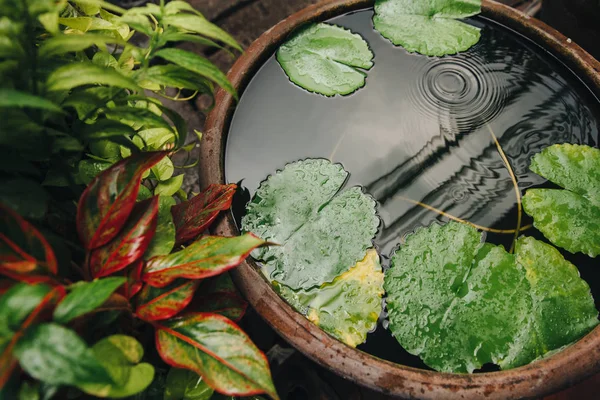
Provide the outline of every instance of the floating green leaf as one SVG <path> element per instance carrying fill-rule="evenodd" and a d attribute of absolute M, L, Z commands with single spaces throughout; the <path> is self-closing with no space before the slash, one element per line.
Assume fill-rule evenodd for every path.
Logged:
<path fill-rule="evenodd" d="M 409 52 L 415 52 L 430 56 L 441 56 L 466 51 L 480 40 L 480 29 L 473 26 L 457 20 L 481 13 L 481 0 L 377 0 L 375 4 L 375 14 L 373 18 L 375 29 L 394 44 L 402 46 Z"/>
<path fill-rule="evenodd" d="M 111 377 L 114 382 L 113 384 L 90 384 L 78 385 L 82 390 L 89 394 L 99 397 L 121 398 L 131 396 L 142 391 L 151 384 L 154 378 L 154 367 L 147 363 L 140 363 L 144 354 L 142 345 L 133 337 L 122 335 L 113 335 L 101 340 L 94 345 L 92 349 L 96 357 Z"/>
<path fill-rule="evenodd" d="M 363 193 L 360 187 L 354 187 L 336 194 L 344 184 L 348 174 L 341 166 L 322 159 L 310 159 L 290 164 L 264 181 L 247 207 L 247 214 L 242 220 L 243 230 L 252 232 L 258 236 L 281 245 L 261 249 L 252 255 L 264 263 L 266 271 L 270 278 L 293 289 L 308 289 L 331 281 L 337 276 L 345 272 L 364 257 L 367 249 L 371 248 L 379 223 L 375 208 L 375 200 Z"/>
<path fill-rule="evenodd" d="M 533 217 L 535 227 L 541 231 L 552 243 L 572 253 L 581 252 L 595 258 L 600 252 L 600 150 L 589 146 L 568 144 L 557 144 L 547 148 L 532 158 L 531 170 L 565 189 L 529 189 L 523 199 L 523 206 L 526 213 Z"/>
<path fill-rule="evenodd" d="M 359 69 L 369 70 L 373 65 L 372 60 L 374 56 L 367 43 L 361 36 L 341 27 L 323 23 L 312 24 L 296 33 L 277 50 L 277 60 L 292 82 L 307 90 L 328 96 L 349 94 L 364 86 L 366 74 Z"/>
<path fill-rule="evenodd" d="M 562 257 L 554 247 L 524 236 L 518 240 L 515 255 L 508 254 L 502 247 L 481 243 L 481 233 L 467 225 L 452 222 L 442 226 L 435 224 L 428 228 L 420 229 L 406 238 L 406 243 L 392 256 L 391 267 L 386 274 L 384 286 L 388 295 L 387 301 L 391 331 L 403 347 L 412 354 L 420 356 L 426 364 L 437 370 L 447 372 L 471 372 L 487 363 L 495 363 L 506 369 L 526 364 L 550 351 L 576 341 L 598 324 L 597 311 L 587 283 L 580 278 L 577 269 Z"/>
<path fill-rule="evenodd" d="M 321 287 L 310 289 L 306 291 L 293 291 L 287 287 L 274 282 L 275 289 L 296 309 L 306 315 L 308 319 L 339 340 L 354 348 L 366 340 L 367 333 L 375 329 L 381 310 L 381 304 L 383 293 L 383 283 L 384 277 L 376 250 L 370 249 L 364 259 L 346 272 L 335 278 L 332 283 L 325 283 Z"/>

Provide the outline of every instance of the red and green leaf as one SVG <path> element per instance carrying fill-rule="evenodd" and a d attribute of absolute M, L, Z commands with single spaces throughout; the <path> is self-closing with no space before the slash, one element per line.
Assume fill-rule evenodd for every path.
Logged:
<path fill-rule="evenodd" d="M 194 239 L 207 229 L 220 212 L 230 208 L 237 186 L 234 184 L 223 185 L 217 184 L 211 184 L 206 190 L 189 200 L 174 206 L 171 210 L 176 229 L 176 245 L 182 244 Z"/>
<path fill-rule="evenodd" d="M 176 315 L 184 309 L 191 301 L 198 286 L 200 281 L 177 280 L 163 288 L 156 288 L 149 285 L 144 286 L 144 287 L 138 296 L 136 313 L 138 317 L 146 321 L 153 321 L 167 319 Z"/>
<path fill-rule="evenodd" d="M 247 309 L 248 304 L 238 293 L 234 286 L 228 273 L 225 273 L 213 278 L 203 280 L 187 310 L 195 312 L 207 312 L 216 313 L 238 322 L 244 315 Z"/>
<path fill-rule="evenodd" d="M 117 236 L 127 221 L 132 210 L 133 210 L 143 174 L 163 158 L 168 152 L 148 152 L 133 155 L 117 163 L 97 176 L 88 186 L 79 201 L 77 213 L 77 229 L 80 237 L 86 249 L 91 250 L 104 245 Z"/>
<path fill-rule="evenodd" d="M 185 249 L 169 255 L 156 257 L 148 261 L 144 270 L 143 279 L 146 283 L 156 287 L 164 287 L 179 278 L 196 279 L 202 279 L 218 275 L 238 265 L 256 248 L 268 243 L 252 234 L 245 234 L 237 237 L 221 237 L 209 236 L 196 241 Z"/>
<path fill-rule="evenodd" d="M 157 227 L 158 203 L 158 196 L 154 197 L 135 204 L 127 223 L 120 233 L 109 243 L 93 251 L 90 260 L 90 269 L 93 277 L 101 277 L 110 275 L 125 268 L 129 265 L 142 258 L 150 243 L 153 237 Z"/>
<path fill-rule="evenodd" d="M 57 261 L 53 249 L 41 233 L 32 225 L 12 210 L 0 205 L 0 273 L 13 279 L 30 283 L 53 281 L 53 277 L 57 272 Z"/>
<path fill-rule="evenodd" d="M 17 361 L 13 354 L 14 347 L 18 341 L 24 334 L 27 328 L 44 317 L 45 313 L 61 300 L 67 294 L 63 287 L 51 288 L 43 284 L 35 285 L 18 284 L 5 293 L 0 300 L 0 389 L 6 384 L 17 365 Z"/>
<path fill-rule="evenodd" d="M 138 293 L 143 287 L 142 274 L 145 263 L 141 259 L 136 262 L 128 267 L 124 271 L 124 276 L 126 277 L 126 281 L 122 288 L 118 292 L 128 299 L 130 299 Z"/>
<path fill-rule="evenodd" d="M 273 399 L 278 399 L 272 380 L 267 360 L 263 353 L 255 346 L 247 335 L 234 323 L 223 316 L 207 313 L 198 313 L 167 321 L 155 323 L 157 348 L 163 360 L 168 364 L 174 367 L 192 370 L 198 374 L 215 390 L 224 394 L 235 396 L 249 396 L 267 392 Z"/>

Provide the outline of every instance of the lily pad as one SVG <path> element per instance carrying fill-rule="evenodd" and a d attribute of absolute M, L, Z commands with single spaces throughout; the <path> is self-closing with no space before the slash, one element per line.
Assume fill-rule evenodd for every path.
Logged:
<path fill-rule="evenodd" d="M 546 238 L 556 245 L 572 253 L 580 252 L 595 258 L 600 252 L 600 150 L 585 145 L 563 144 L 559 144 L 548 147 L 532 158 L 531 170 L 565 189 L 529 189 L 523 199 L 524 211 L 534 219 L 534 226 L 543 233 Z"/>
<path fill-rule="evenodd" d="M 280 47 L 277 53 L 277 60 L 291 81 L 304 89 L 327 96 L 342 95 L 350 94 L 365 85 L 366 73 L 362 70 L 369 70 L 373 65 L 372 60 L 374 56 L 367 43 L 361 36 L 341 27 L 324 23 L 312 24 L 297 32 L 285 43 Z"/>
<path fill-rule="evenodd" d="M 370 249 L 364 259 L 346 272 L 335 278 L 332 283 L 325 283 L 321 287 L 302 291 L 293 291 L 288 287 L 275 282 L 273 284 L 280 295 L 284 298 L 296 309 L 302 313 L 312 322 L 334 337 L 350 346 L 354 347 L 366 341 L 367 333 L 375 329 L 381 310 L 381 304 L 383 293 L 383 282 L 384 276 L 376 249 Z"/>
<path fill-rule="evenodd" d="M 481 13 L 481 0 L 377 0 L 375 4 L 374 27 L 383 36 L 396 45 L 402 46 L 408 51 L 430 56 L 440 56 L 452 54 L 467 50 L 478 42 L 480 38 L 480 29 L 458 20 Z"/>
<path fill-rule="evenodd" d="M 481 234 L 474 228 L 454 221 L 443 226 L 435 225 L 417 230 L 392 256 L 391 267 L 386 274 L 384 287 L 388 295 L 387 302 L 391 332 L 408 352 L 419 356 L 429 366 L 442 372 L 471 372 L 488 363 L 496 363 L 504 370 L 526 364 L 553 350 L 576 341 L 598 324 L 597 314 L 588 284 L 579 277 L 578 270 L 553 247 L 532 238 L 523 237 L 518 240 L 515 255 L 509 254 L 503 247 L 481 243 Z"/>
<path fill-rule="evenodd" d="M 247 206 L 247 213 L 242 222 L 243 230 L 280 245 L 266 248 L 253 252 L 254 258 L 263 262 L 265 275 L 293 289 L 308 289 L 331 281 L 361 260 L 371 246 L 379 224 L 374 198 L 363 193 L 361 187 L 353 187 L 338 193 L 349 174 L 339 165 L 323 159 L 308 159 L 289 164 L 262 183 L 251 202 Z"/>

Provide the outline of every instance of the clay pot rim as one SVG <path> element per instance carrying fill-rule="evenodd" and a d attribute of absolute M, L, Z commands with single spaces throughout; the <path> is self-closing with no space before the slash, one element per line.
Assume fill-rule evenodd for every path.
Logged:
<path fill-rule="evenodd" d="M 490 399 L 501 399 L 542 396 L 570 385 L 600 371 L 600 326 L 571 346 L 545 359 L 512 370 L 477 374 L 456 374 L 442 373 L 395 364 L 347 346 L 331 337 L 294 310 L 272 290 L 271 286 L 258 271 L 255 263 L 249 258 L 233 271 L 233 277 L 239 289 L 266 322 L 271 326 L 287 341 L 311 359 L 341 376 L 366 387 L 391 395 L 431 399 L 444 398 L 453 399 L 483 397 Z M 482 15 L 521 34 L 549 51 L 578 75 L 598 98 L 600 91 L 600 63 L 569 39 L 543 23 L 507 6 L 488 0 L 483 0 Z M 327 0 L 306 8 L 284 20 L 266 32 L 249 47 L 230 70 L 228 77 L 240 95 L 257 71 L 291 32 L 305 23 L 325 20 L 348 12 L 372 7 L 375 0 Z M 212 183 L 225 183 L 224 164 L 224 153 L 229 126 L 235 107 L 235 98 L 220 88 L 216 95 L 216 103 L 206 122 L 205 134 L 201 149 L 200 185 L 204 187 Z M 230 213 L 218 220 L 212 230 L 216 234 L 230 236 L 240 234 Z"/>

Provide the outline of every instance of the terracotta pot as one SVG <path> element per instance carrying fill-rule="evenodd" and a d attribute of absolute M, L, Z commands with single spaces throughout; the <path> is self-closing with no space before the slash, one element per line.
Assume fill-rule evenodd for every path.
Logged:
<path fill-rule="evenodd" d="M 315 362 L 354 382 L 384 393 L 404 397 L 430 399 L 455 399 L 472 398 L 505 399 L 542 396 L 578 382 L 600 370 L 600 326 L 573 345 L 551 357 L 514 370 L 466 375 L 441 373 L 404 366 L 388 362 L 347 346 L 331 337 L 294 310 L 272 290 L 271 286 L 261 274 L 252 260 L 248 260 L 234 271 L 234 278 L 238 287 L 254 308 L 282 337 Z M 596 94 L 600 94 L 600 64 L 578 46 L 556 31 L 537 20 L 499 3 L 483 0 L 483 15 L 500 23 L 526 36 L 552 53 L 574 71 Z M 239 59 L 229 73 L 229 79 L 241 94 L 255 73 L 292 31 L 307 22 L 322 21 L 348 12 L 373 6 L 374 0 L 329 0 L 305 9 L 283 21 L 262 35 Z M 213 183 L 225 183 L 224 166 L 225 145 L 230 122 L 236 103 L 230 95 L 220 89 L 216 97 L 216 106 L 208 118 L 202 150 L 201 186 Z M 239 234 L 232 215 L 225 215 L 213 229 L 216 234 L 228 236 Z"/>

